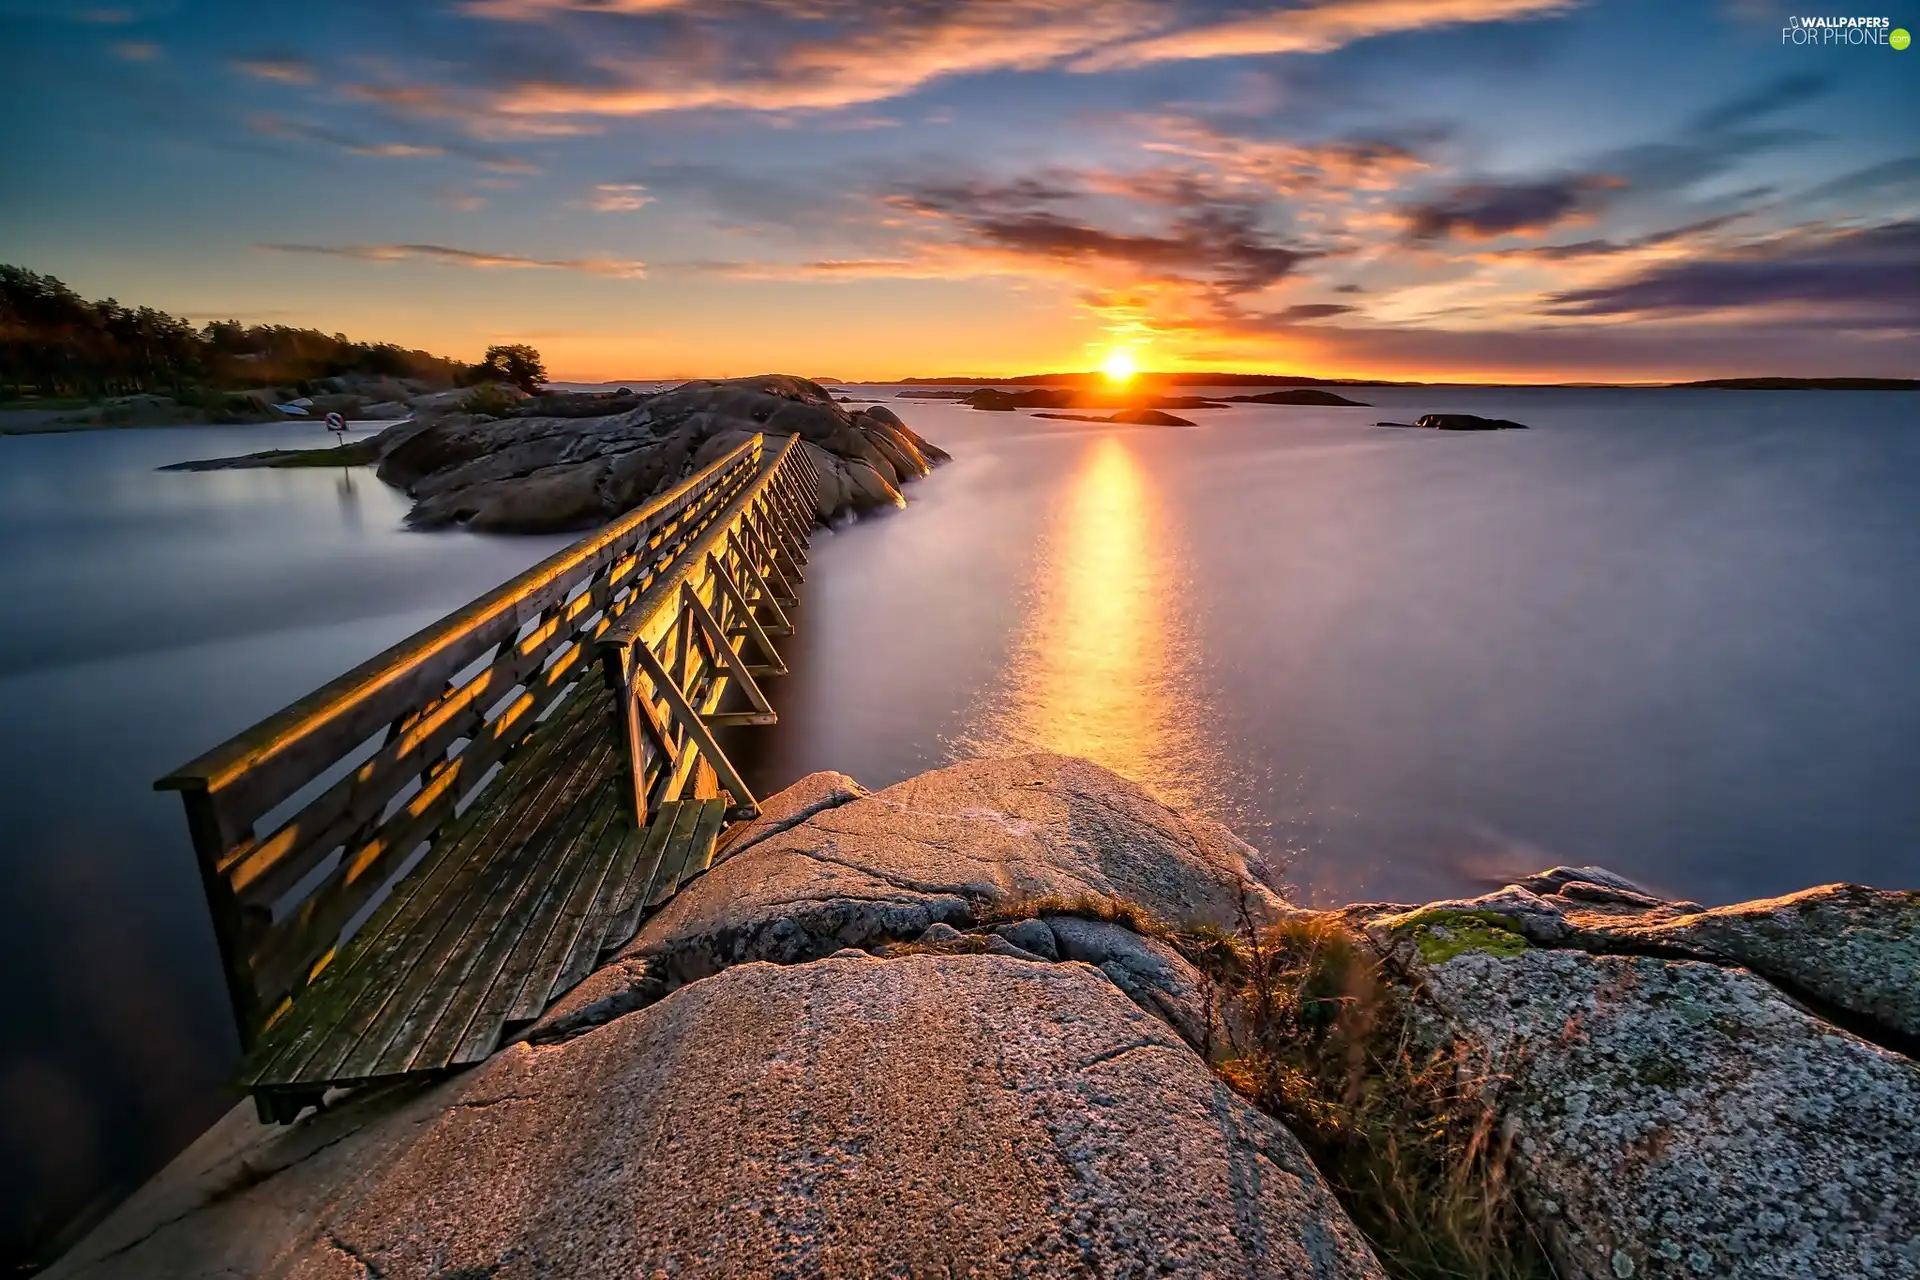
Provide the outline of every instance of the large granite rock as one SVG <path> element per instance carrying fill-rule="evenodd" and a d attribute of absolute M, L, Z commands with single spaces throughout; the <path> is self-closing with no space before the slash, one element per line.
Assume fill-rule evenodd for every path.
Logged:
<path fill-rule="evenodd" d="M 686 981 L 745 960 L 798 961 L 851 947 L 915 938 L 934 922 L 970 923 L 977 909 L 1045 898 L 1073 899 L 1091 895 L 1134 902 L 1171 923 L 1206 922 L 1235 928 L 1245 911 L 1262 920 L 1286 909 L 1257 878 L 1258 855 L 1220 825 L 1164 806 L 1122 777 L 1082 759 L 1040 754 L 956 764 L 823 810 L 728 857 L 648 920 L 626 952 L 664 959 L 669 980 Z"/>
<path fill-rule="evenodd" d="M 1517 947 L 1470 946 L 1438 964 L 1415 963 L 1424 993 L 1449 1033 L 1464 1040 L 1472 1069 L 1484 1072 L 1515 1150 L 1523 1200 L 1565 1280 L 1622 1280 L 1627 1277 L 1920 1276 L 1920 1067 L 1896 1053 L 1846 1034 L 1803 1010 L 1750 971 L 1702 962 L 1534 948 L 1521 941 Z"/>
<path fill-rule="evenodd" d="M 1556 868 L 1478 898 L 1435 903 L 1393 914 L 1363 912 L 1359 921 L 1379 938 L 1387 930 L 1415 943 L 1428 959 L 1463 944 L 1476 925 L 1496 922 L 1536 945 L 1575 947 L 1599 953 L 1653 954 L 1747 967 L 1849 1029 L 1912 1054 L 1920 1045 L 1920 891 L 1882 890 L 1848 883 L 1820 886 L 1789 895 L 1708 909 L 1691 902 L 1671 902 L 1603 868 Z"/>
<path fill-rule="evenodd" d="M 1413 984 L 1430 1033 L 1460 1042 L 1517 1147 L 1523 1197 L 1563 1275 L 1576 1280 L 1628 1277 L 1920 1276 L 1920 1068 L 1912 1059 L 1916 934 L 1920 895 L 1836 884 L 1777 899 L 1712 909 L 1668 901 L 1602 868 L 1557 868 L 1477 898 L 1367 914 L 1359 923 Z"/>
<path fill-rule="evenodd" d="M 761 803 L 758 817 L 729 833 L 726 845 L 716 853 L 716 860 L 722 861 L 784 831 L 801 824 L 824 810 L 846 804 L 871 794 L 866 788 L 849 776 L 835 771 L 821 771 L 806 776 Z"/>
<path fill-rule="evenodd" d="M 1891 891 L 1850 884 L 1831 884 L 1779 897 L 1696 911 L 1659 907 L 1637 910 L 1571 899 L 1567 915 L 1585 945 L 1601 950 L 1654 949 L 1683 952 L 1752 969 L 1800 997 L 1823 1006 L 1824 1012 L 1870 1035 L 1896 1043 L 1910 1054 L 1920 1047 L 1920 891 Z"/>
<path fill-rule="evenodd" d="M 484 417 L 458 412 L 468 402 L 460 392 L 418 396 L 409 403 L 417 421 L 378 439 L 379 475 L 417 499 L 408 520 L 424 528 L 457 524 L 490 531 L 550 531 L 590 526 L 618 515 L 679 481 L 754 432 L 776 437 L 797 435 L 817 448 L 811 455 L 822 474 L 822 516 L 904 504 L 899 487 L 949 456 L 915 434 L 883 405 L 850 412 L 814 383 L 783 374 L 729 380 L 692 382 L 660 393 L 626 397 L 627 411 L 588 417 L 578 397 L 556 401 L 554 414 L 542 414 L 540 399 L 525 399 L 505 417 Z"/>
<path fill-rule="evenodd" d="M 791 967 L 751 964 L 692 985 L 645 1010 L 555 1047 L 514 1046 L 484 1066 L 326 1141 L 295 1129 L 254 1142 L 186 1191 L 129 1205 L 55 1273 L 90 1280 L 269 1275 L 295 1280 L 436 1277 L 831 1276 L 1310 1276 L 1338 1280 L 1384 1274 L 1293 1136 L 1227 1090 L 1184 1043 L 1083 964 L 1040 965 L 992 956 L 917 956 L 888 961 L 844 957 Z M 271 1149 L 299 1145 L 283 1162 Z"/>

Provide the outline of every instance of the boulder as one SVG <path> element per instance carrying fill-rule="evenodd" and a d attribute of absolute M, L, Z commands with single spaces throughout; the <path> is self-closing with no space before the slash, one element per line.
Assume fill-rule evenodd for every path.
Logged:
<path fill-rule="evenodd" d="M 1401 950 L 1441 1031 L 1464 1043 L 1468 1067 L 1483 1079 L 1514 1147 L 1516 1176 L 1527 1211 L 1566 1280 L 1660 1277 L 1920 1275 L 1920 1124 L 1920 1071 L 1911 1060 L 1823 1023 L 1746 969 L 1687 960 L 1538 949 L 1508 932 L 1509 942 L 1470 941 L 1433 962 L 1414 949 Z"/>
<path fill-rule="evenodd" d="M 687 982 L 745 961 L 798 962 L 838 950 L 917 938 L 934 922 L 969 924 L 979 907 L 1007 908 L 1038 900 L 1126 899 L 1171 923 L 1203 922 L 1235 928 L 1245 916 L 1264 921 L 1286 908 L 1262 883 L 1259 855 L 1216 823 L 1170 809 L 1116 774 L 1084 760 L 1043 754 L 960 763 L 822 810 L 731 855 L 686 887 L 644 925 L 620 958 L 656 960 L 653 966 L 595 975 L 561 1003 L 570 1011 L 608 997 L 633 975 Z"/>
<path fill-rule="evenodd" d="M 843 469 L 849 480 L 852 493 L 851 506 L 857 511 L 888 507 L 902 508 L 906 505 L 905 498 L 890 480 L 869 463 L 859 460 L 843 460 Z"/>
<path fill-rule="evenodd" d="M 727 845 L 715 855 L 720 860 L 740 853 L 765 839 L 805 822 L 816 814 L 851 802 L 872 793 L 848 775 L 832 771 L 821 771 L 806 776 L 761 803 L 758 817 L 729 833 Z"/>
<path fill-rule="evenodd" d="M 1623 902 L 1592 904 L 1575 897 L 1567 900 L 1566 913 L 1585 947 L 1597 950 L 1644 950 L 1684 953 L 1753 970 L 1851 1028 L 1912 1053 L 1920 1052 L 1920 891 L 1881 890 L 1853 884 L 1831 884 L 1780 897 L 1690 912 L 1659 904 L 1653 909 L 1621 910 Z M 1570 884 L 1561 893 L 1573 894 L 1579 886 Z"/>
<path fill-rule="evenodd" d="M 388 401 L 363 406 L 355 416 L 363 420 L 397 420 L 409 417 L 413 411 L 403 401 Z"/>
<path fill-rule="evenodd" d="M 1150 1275 L 1382 1277 L 1384 1273 L 1296 1140 L 1280 1124 L 1244 1103 L 1177 1037 L 1082 964 L 1038 964 L 986 955 L 874 959 L 855 954 L 798 966 L 742 965 L 560 1045 L 514 1047 L 324 1145 L 295 1126 L 256 1145 L 157 1216 L 118 1215 L 57 1272 L 77 1280 L 271 1274 L 295 1280 L 374 1276 L 627 1277 Z"/>
<path fill-rule="evenodd" d="M 1206 1058 L 1225 1040 L 1210 986 L 1201 973 L 1164 940 L 1139 934 L 1115 922 L 1052 914 L 1046 921 L 1060 959 L 1091 964 L 1143 1009 L 1169 1025 Z"/>
<path fill-rule="evenodd" d="M 1650 953 L 1748 968 L 1844 1027 L 1910 1054 L 1920 1049 L 1920 891 L 1882 890 L 1848 883 L 1820 886 L 1785 896 L 1713 908 L 1662 899 L 1630 880 L 1601 868 L 1557 867 L 1478 898 L 1434 903 L 1411 910 L 1359 913 L 1356 921 L 1389 950 L 1414 946 L 1431 959 L 1485 928 L 1503 929 L 1536 945 L 1574 947 L 1598 953 Z"/>

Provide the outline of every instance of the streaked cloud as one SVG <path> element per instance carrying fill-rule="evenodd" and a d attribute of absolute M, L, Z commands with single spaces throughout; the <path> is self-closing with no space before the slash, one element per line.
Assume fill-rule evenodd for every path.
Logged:
<path fill-rule="evenodd" d="M 240 60 L 234 63 L 235 69 L 251 77 L 286 84 L 304 85 L 316 83 L 318 77 L 314 68 L 303 60 L 290 58 Z"/>
<path fill-rule="evenodd" d="M 654 197 L 646 194 L 646 185 L 637 183 L 603 183 L 596 186 L 588 205 L 593 211 L 605 213 L 636 211 L 654 202 Z"/>
<path fill-rule="evenodd" d="M 1474 183 L 1457 186 L 1436 199 L 1407 206 L 1403 211 L 1407 239 L 1418 243 L 1448 238 L 1485 240 L 1507 235 L 1539 235 L 1587 213 L 1604 193 L 1624 185 L 1619 179 L 1599 174 L 1576 174 L 1536 180 Z"/>
<path fill-rule="evenodd" d="M 1603 285 L 1560 293 L 1554 300 L 1556 314 L 1572 316 L 1675 316 L 1728 311 L 1784 311 L 1805 320 L 1820 316 L 1866 326 L 1901 326 L 1920 331 L 1920 221 L 1910 220 L 1835 231 L 1805 229 L 1751 243 L 1713 258 L 1687 256 Z"/>
<path fill-rule="evenodd" d="M 163 51 L 159 45 L 148 41 L 123 41 L 110 45 L 110 51 L 115 57 L 127 62 L 148 62 L 158 60 L 164 56 Z"/>
<path fill-rule="evenodd" d="M 713 108 L 769 112 L 833 110 L 905 96 L 943 79 L 996 71 L 1039 71 L 1055 67 L 1090 74 L 1167 62 L 1328 51 L 1375 36 L 1469 24 L 1549 18 L 1574 8 L 1578 0 L 1332 0 L 1221 21 L 1215 6 L 1190 0 L 930 0 L 873 5 L 850 0 L 583 0 L 476 0 L 464 12 L 505 22 L 588 23 L 599 46 L 573 76 L 535 75 L 486 98 L 484 112 L 509 120 L 548 117 L 623 117 Z M 444 110 L 451 90 L 441 89 L 435 105 Z"/>
<path fill-rule="evenodd" d="M 1093 52 L 1071 64 L 1072 70 L 1089 72 L 1141 66 L 1152 63 L 1295 53 L 1323 53 L 1375 36 L 1447 26 L 1548 17 L 1573 9 L 1579 0 L 1331 0 L 1321 4 L 1284 8 L 1227 21 L 1197 25 Z"/>
<path fill-rule="evenodd" d="M 468 160 L 489 171 L 506 174 L 525 175 L 539 172 L 539 166 L 525 158 L 496 152 L 459 141 L 419 142 L 400 140 L 369 141 L 314 122 L 287 118 L 273 113 L 257 112 L 245 117 L 248 128 L 265 136 L 321 144 L 355 155 L 382 158 L 407 159 L 454 157 Z"/>
<path fill-rule="evenodd" d="M 604 257 L 586 258 L 539 258 L 503 253 L 488 253 L 434 244 L 338 245 L 271 243 L 254 246 L 259 249 L 279 253 L 328 256 L 380 263 L 423 262 L 441 266 L 491 270 L 520 270 L 543 269 L 560 270 L 619 279 L 638 279 L 646 276 L 646 264 L 636 260 Z"/>

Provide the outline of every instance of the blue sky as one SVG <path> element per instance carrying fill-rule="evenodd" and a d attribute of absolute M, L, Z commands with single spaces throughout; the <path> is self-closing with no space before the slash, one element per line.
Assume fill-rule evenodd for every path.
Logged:
<path fill-rule="evenodd" d="M 0 137 L 10 174 L 0 212 L 0 259 L 58 275 L 83 292 L 190 314 L 319 326 L 472 358 L 490 341 L 533 341 L 558 376 L 584 379 L 739 374 L 773 368 L 849 379 L 1097 367 L 1118 346 L 1144 366 L 1419 377 L 1650 379 L 1744 373 L 1920 375 L 1920 51 L 1877 44 L 1783 44 L 1791 3 L 1578 3 L 1573 0 L 1333 0 L 1284 6 L 1178 0 L 344 0 L 324 5 L 0 0 L 0 42 L 9 52 Z M 1857 14 L 1920 29 L 1920 12 L 1868 7 Z"/>

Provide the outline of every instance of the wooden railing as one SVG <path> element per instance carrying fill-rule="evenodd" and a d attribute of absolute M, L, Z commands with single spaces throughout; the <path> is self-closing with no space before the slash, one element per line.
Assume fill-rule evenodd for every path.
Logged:
<path fill-rule="evenodd" d="M 674 488 L 161 779 L 155 788 L 181 791 L 238 1023 L 245 1044 L 325 967 L 337 949 L 457 813 L 465 812 L 505 759 L 588 671 L 594 643 L 638 602 L 650 628 L 688 581 L 705 581 L 687 567 L 712 557 L 717 538 L 727 545 L 719 558 L 752 581 L 779 558 L 765 551 L 772 512 L 811 520 L 811 488 L 803 497 L 792 482 L 774 488 L 764 438 L 755 436 Z M 675 757 L 685 769 L 700 751 L 723 760 L 697 716 L 670 735 L 695 744 Z M 754 609 L 731 606 L 720 626 L 752 629 Z M 791 437 L 777 456 L 805 457 Z M 651 762 L 639 755 L 637 776 L 646 780 Z"/>
<path fill-rule="evenodd" d="M 818 477 L 798 437 L 789 437 L 756 479 L 744 488 L 630 611 L 600 637 L 598 647 L 628 748 L 633 815 L 642 824 L 653 807 L 683 797 L 727 796 L 732 820 L 756 816 L 758 803 L 713 736 L 714 726 L 772 723 L 776 716 L 756 678 L 787 671 L 772 640 L 793 631 L 786 612 L 797 603 L 796 587 L 803 578 L 807 532 L 813 523 Z M 738 694 L 738 709 L 721 709 L 730 691 Z"/>

